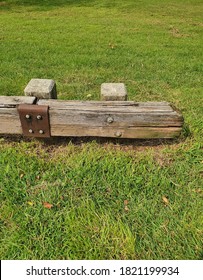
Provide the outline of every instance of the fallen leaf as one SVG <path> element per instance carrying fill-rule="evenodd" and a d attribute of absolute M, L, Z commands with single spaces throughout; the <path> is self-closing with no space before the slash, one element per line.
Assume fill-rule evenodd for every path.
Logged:
<path fill-rule="evenodd" d="M 128 200 L 124 200 L 124 205 L 127 206 L 129 202 Z"/>
<path fill-rule="evenodd" d="M 203 191 L 199 188 L 194 191 L 197 193 L 201 193 Z"/>
<path fill-rule="evenodd" d="M 43 202 L 43 206 L 48 209 L 51 209 L 53 206 L 54 205 L 47 202 Z"/>
<path fill-rule="evenodd" d="M 28 201 L 27 204 L 31 206 L 35 205 L 34 204 L 32 201 Z"/>
<path fill-rule="evenodd" d="M 128 207 L 129 201 L 128 200 L 124 200 L 124 209 L 126 212 L 130 210 L 129 209 Z"/>
<path fill-rule="evenodd" d="M 107 193 L 111 193 L 111 188 L 109 186 L 106 190 Z"/>
<path fill-rule="evenodd" d="M 111 43 L 109 43 L 109 47 L 112 49 L 113 49 L 117 46 L 115 44 Z"/>
<path fill-rule="evenodd" d="M 21 173 L 20 175 L 20 179 L 22 179 L 24 177 L 24 173 Z"/>
<path fill-rule="evenodd" d="M 169 201 L 167 197 L 165 196 L 163 196 L 162 199 L 165 205 L 168 205 L 169 203 Z"/>
<path fill-rule="evenodd" d="M 91 94 L 87 94 L 87 98 L 91 98 L 93 96 Z"/>

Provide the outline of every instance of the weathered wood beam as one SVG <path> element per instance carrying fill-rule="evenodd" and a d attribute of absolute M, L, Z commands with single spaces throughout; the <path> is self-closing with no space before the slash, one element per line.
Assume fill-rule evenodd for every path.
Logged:
<path fill-rule="evenodd" d="M 20 96 L 0 96 L 0 134 L 22 134 L 21 121 L 20 123 L 19 115 L 17 110 L 17 106 L 20 104 L 34 104 L 36 100 L 36 97 Z"/>
<path fill-rule="evenodd" d="M 170 104 L 166 102 L 144 102 L 122 101 L 67 101 L 48 99 L 41 99 L 37 101 L 35 97 L 12 97 L 0 96 L 0 134 L 22 134 L 21 124 L 17 108 L 19 104 L 34 104 L 36 101 L 36 106 L 44 105 L 49 106 L 49 113 L 51 136 L 94 136 L 103 137 L 126 138 L 172 138 L 178 136 L 181 131 L 183 123 L 183 118 L 181 114 L 172 108 Z"/>
<path fill-rule="evenodd" d="M 106 137 L 129 138 L 173 138 L 179 135 L 182 128 L 183 118 L 181 114 L 176 111 L 166 102 L 139 102 L 141 103 L 130 101 L 72 101 L 50 100 L 39 100 L 37 104 L 42 105 L 48 105 L 49 109 L 51 133 L 52 136 L 93 136 Z"/>

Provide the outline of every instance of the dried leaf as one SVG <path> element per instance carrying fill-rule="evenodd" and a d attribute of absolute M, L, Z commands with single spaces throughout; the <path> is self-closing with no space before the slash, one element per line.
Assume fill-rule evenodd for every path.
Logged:
<path fill-rule="evenodd" d="M 54 205 L 47 202 L 43 202 L 43 206 L 48 209 L 51 209 L 53 206 Z"/>
<path fill-rule="evenodd" d="M 128 207 L 129 201 L 128 200 L 124 200 L 124 209 L 126 212 L 130 210 L 129 209 Z"/>
<path fill-rule="evenodd" d="M 129 202 L 128 200 L 124 200 L 124 205 L 127 206 Z"/>
<path fill-rule="evenodd" d="M 22 179 L 24 177 L 24 173 L 21 173 L 20 175 L 20 179 Z"/>
<path fill-rule="evenodd" d="M 168 205 L 169 203 L 169 201 L 167 197 L 165 196 L 163 196 L 162 199 L 165 205 Z"/>
<path fill-rule="evenodd" d="M 202 191 L 203 190 L 199 188 L 194 191 L 197 193 L 201 193 Z"/>
<path fill-rule="evenodd" d="M 115 44 L 111 43 L 109 43 L 109 47 L 112 49 L 113 49 L 117 46 Z"/>
<path fill-rule="evenodd" d="M 107 193 L 111 193 L 112 191 L 110 187 L 109 186 L 106 190 Z"/>
<path fill-rule="evenodd" d="M 32 201 L 28 201 L 27 204 L 31 206 L 35 205 L 34 204 Z"/>

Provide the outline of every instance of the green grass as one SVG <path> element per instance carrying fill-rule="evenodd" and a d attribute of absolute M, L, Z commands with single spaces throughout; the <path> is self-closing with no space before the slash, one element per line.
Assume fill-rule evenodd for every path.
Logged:
<path fill-rule="evenodd" d="M 180 138 L 172 142 L 130 141 L 122 142 L 73 140 L 67 139 L 54 144 L 18 139 L 0 138 L 0 259 L 203 259 L 203 121 L 202 40 L 202 2 L 197 0 L 179 1 L 168 0 L 118 1 L 97 0 L 87 1 L 18 1 L 11 0 L 0 2 L 0 38 L 1 42 L 0 95 L 23 95 L 23 89 L 31 78 L 53 78 L 57 84 L 58 95 L 60 99 L 89 99 L 99 100 L 100 86 L 102 82 L 124 82 L 127 87 L 130 100 L 143 101 L 159 101 L 163 100 L 171 102 L 182 111 L 185 121 L 183 132 Z M 53 204 L 52 208 L 48 209 L 43 206 L 44 201 Z M 163 197 L 168 198 L 168 203 L 164 202 Z"/>

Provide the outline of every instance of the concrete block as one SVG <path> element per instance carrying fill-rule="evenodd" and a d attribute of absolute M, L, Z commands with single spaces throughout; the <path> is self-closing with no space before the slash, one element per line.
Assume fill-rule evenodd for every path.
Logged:
<path fill-rule="evenodd" d="M 34 96 L 40 99 L 57 99 L 57 94 L 55 81 L 51 79 L 31 79 L 24 90 L 25 95 L 30 96 Z"/>
<path fill-rule="evenodd" d="M 123 101 L 127 100 L 127 91 L 124 83 L 103 83 L 101 86 L 101 100 L 108 101 Z"/>

